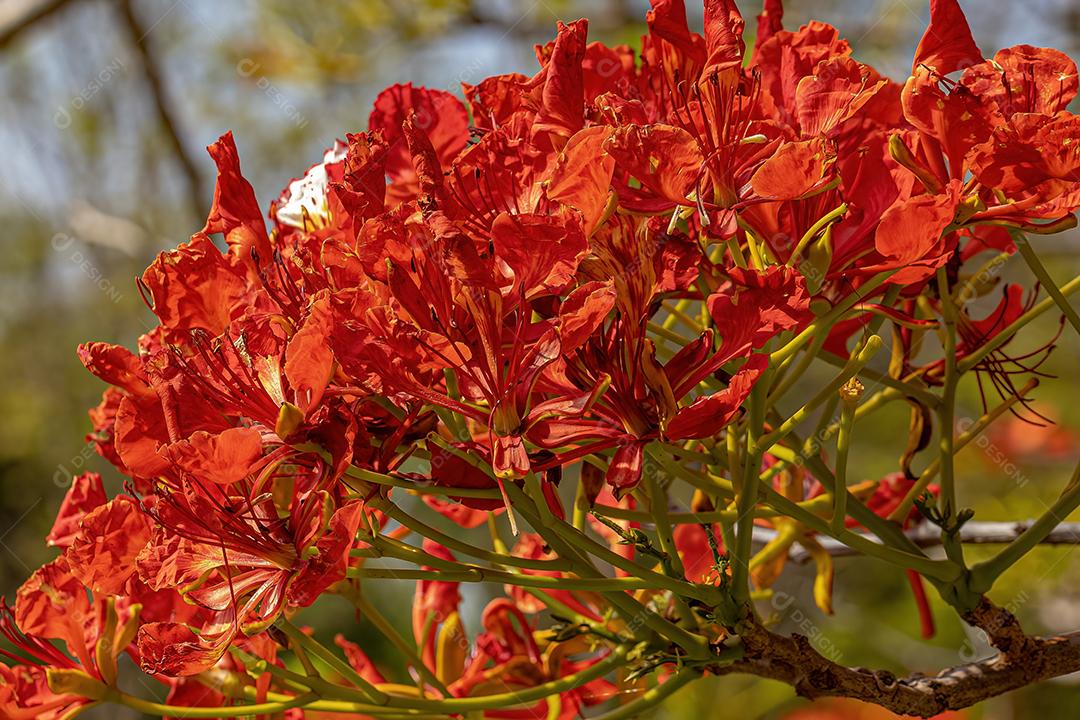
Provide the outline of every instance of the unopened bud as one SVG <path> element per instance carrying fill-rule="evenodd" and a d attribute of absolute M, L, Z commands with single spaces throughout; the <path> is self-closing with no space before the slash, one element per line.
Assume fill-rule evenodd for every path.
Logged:
<path fill-rule="evenodd" d="M 296 406 L 288 402 L 286 402 L 281 405 L 275 427 L 275 431 L 279 438 L 284 441 L 301 425 L 304 419 L 304 413 Z"/>
<path fill-rule="evenodd" d="M 56 668 L 47 668 L 46 673 L 47 682 L 50 690 L 57 695 L 74 695 L 92 700 L 104 700 L 109 692 L 107 686 L 97 679 L 78 669 Z"/>
<path fill-rule="evenodd" d="M 864 391 L 864 387 L 860 380 L 856 377 L 851 377 L 839 390 L 840 399 L 844 402 L 852 405 L 858 403 L 862 396 Z"/>
<path fill-rule="evenodd" d="M 716 509 L 711 499 L 701 489 L 695 489 L 691 503 L 691 510 L 695 513 L 710 512 Z"/>
<path fill-rule="evenodd" d="M 916 159 L 899 134 L 895 134 L 890 137 L 888 145 L 891 157 L 898 163 L 906 168 L 916 175 L 929 192 L 936 194 L 942 190 L 942 183 L 933 173 Z"/>

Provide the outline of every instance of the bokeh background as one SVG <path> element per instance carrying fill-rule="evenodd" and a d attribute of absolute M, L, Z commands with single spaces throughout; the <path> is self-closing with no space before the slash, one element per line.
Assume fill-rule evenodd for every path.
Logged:
<path fill-rule="evenodd" d="M 451 90 L 494 73 L 535 71 L 534 44 L 553 38 L 555 20 L 590 17 L 590 39 L 635 45 L 644 28 L 645 0 L 365 0 L 305 2 L 270 0 L 0 0 L 0 554 L 0 592 L 10 597 L 26 575 L 53 555 L 42 543 L 71 475 L 90 468 L 117 480 L 85 441 L 87 408 L 96 405 L 103 387 L 80 366 L 73 349 L 82 341 L 97 339 L 133 345 L 152 320 L 132 281 L 160 250 L 177 245 L 202 225 L 212 194 L 213 166 L 202 148 L 228 129 L 235 131 L 245 173 L 266 205 L 344 132 L 366 129 L 371 101 L 384 86 L 404 80 Z M 773 607 L 784 630 L 806 633 L 844 664 L 929 670 L 983 657 L 987 646 L 937 602 L 938 635 L 921 640 L 914 606 L 903 574 L 864 559 L 839 562 L 835 616 L 825 617 L 811 603 L 807 573 L 796 569 L 778 588 L 791 600 Z M 1060 421 L 1044 429 L 1008 422 L 959 458 L 960 498 L 985 520 L 1036 516 L 1059 492 L 1080 448 L 1080 386 L 1076 374 L 1080 343 L 1066 331 L 1047 369 L 1061 377 L 1035 392 L 1038 409 Z M 861 60 L 902 81 L 929 13 L 923 0 L 789 0 L 784 24 L 793 29 L 813 16 L 838 26 Z M 1019 615 L 1030 631 L 1053 632 L 1080 628 L 1080 553 L 1062 547 L 1039 549 L 1008 573 L 993 597 Z M 700 682 L 670 700 L 659 717 L 882 718 L 892 715 L 857 704 L 800 702 L 784 686 L 740 677 Z M 970 0 L 962 3 L 984 55 L 1017 43 L 1051 46 L 1080 57 L 1080 7 L 1072 0 Z M 1066 678 L 985 703 L 964 717 L 1006 719 L 1074 716 L 1080 704 L 1080 679 Z M 852 472 L 869 479 L 896 469 L 908 412 L 898 407 L 860 428 Z M 1038 240 L 1054 274 L 1063 280 L 1080 272 L 1080 245 L 1073 234 Z M 395 656 L 342 606 L 308 620 L 322 628 L 341 627 L 375 656 Z M 1054 333 L 1056 317 L 1030 330 L 1034 346 Z M 759 2 L 740 2 L 751 35 Z M 978 396 L 969 391 L 962 410 L 972 417 L 980 414 Z M 392 617 L 406 623 L 408 599 L 391 606 Z M 102 718 L 134 717 L 111 708 Z M 1010 265 L 1003 276 L 1024 274 Z"/>

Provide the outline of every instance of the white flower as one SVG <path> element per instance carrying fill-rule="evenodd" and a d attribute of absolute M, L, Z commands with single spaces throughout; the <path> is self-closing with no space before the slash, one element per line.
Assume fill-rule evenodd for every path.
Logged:
<path fill-rule="evenodd" d="M 290 183 L 287 190 L 288 196 L 278 204 L 276 216 L 279 223 L 305 230 L 315 229 L 325 226 L 330 219 L 327 204 L 328 174 L 327 167 L 343 161 L 347 154 L 347 145 L 336 139 L 334 146 L 325 153 L 323 162 L 310 168 L 304 176 Z"/>

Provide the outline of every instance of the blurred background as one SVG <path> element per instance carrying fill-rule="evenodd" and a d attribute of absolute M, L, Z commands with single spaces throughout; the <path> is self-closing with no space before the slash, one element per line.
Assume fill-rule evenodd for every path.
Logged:
<path fill-rule="evenodd" d="M 533 44 L 553 38 L 555 20 L 590 17 L 590 39 L 635 45 L 644 28 L 646 0 L 360 0 L 316 3 L 281 0 L 0 0 L 0 504 L 0 593 L 10 596 L 29 573 L 52 556 L 43 539 L 71 476 L 90 468 L 117 480 L 86 442 L 86 409 L 96 404 L 103 388 L 79 364 L 73 349 L 84 340 L 105 340 L 132 346 L 152 320 L 132 281 L 160 250 L 178 245 L 203 224 L 212 194 L 213 166 L 203 148 L 226 130 L 234 130 L 244 171 L 265 205 L 347 131 L 366 130 L 371 101 L 386 84 L 408 81 L 451 90 L 499 72 L 535 72 Z M 781 629 L 810 635 L 821 650 L 845 664 L 928 671 L 986 656 L 986 645 L 937 602 L 938 636 L 923 641 L 905 576 L 870 560 L 848 559 L 838 563 L 836 615 L 824 617 L 809 598 L 808 573 L 795 569 L 778 588 L 791 602 L 774 606 Z M 1063 485 L 1077 453 L 1080 389 L 1075 373 L 1080 343 L 1066 331 L 1048 367 L 1061 378 L 1036 391 L 1037 409 L 1061 422 L 1044 429 L 1008 422 L 963 452 L 959 462 L 961 499 L 984 520 L 1036 517 Z M 857 58 L 902 81 L 929 14 L 922 0 L 788 0 L 784 25 L 792 30 L 812 17 L 835 24 L 854 47 Z M 792 698 L 788 687 L 739 677 L 700 682 L 669 700 L 660 717 L 883 718 L 891 714 L 850 703 L 808 703 Z M 1043 548 L 1007 573 L 993 598 L 1016 612 L 1030 631 L 1053 632 L 1080 628 L 1080 555 L 1067 548 Z M 1072 0 L 962 1 L 984 56 L 1017 43 L 1051 46 L 1080 57 L 1080 7 Z M 1070 677 L 985 703 L 963 717 L 1000 719 L 1073 716 L 1080 703 L 1080 684 Z M 907 410 L 899 406 L 859 430 L 852 472 L 871 479 L 897 468 L 897 437 L 907 430 Z M 1073 234 L 1038 240 L 1052 272 L 1063 281 L 1080 272 L 1080 246 Z M 374 656 L 396 657 L 342 606 L 308 621 L 325 628 L 340 627 Z M 1030 333 L 1032 348 L 1053 334 L 1057 318 L 1049 317 Z M 741 2 L 750 41 L 759 2 Z M 982 413 L 974 392 L 963 398 L 969 417 Z M 407 623 L 408 601 L 394 618 Z M 132 717 L 113 709 L 98 717 Z M 1004 274 L 1025 275 L 1010 263 Z"/>

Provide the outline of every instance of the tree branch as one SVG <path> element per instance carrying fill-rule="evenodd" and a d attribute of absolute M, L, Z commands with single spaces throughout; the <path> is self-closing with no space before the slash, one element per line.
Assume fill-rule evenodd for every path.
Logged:
<path fill-rule="evenodd" d="M 1035 521 L 1026 520 L 1011 522 L 968 522 L 960 529 L 960 541 L 966 544 L 1008 544 L 1028 530 Z M 1040 544 L 1047 545 L 1080 545 L 1080 523 L 1062 523 L 1052 530 Z M 940 545 L 941 539 L 939 529 L 932 524 L 924 523 L 904 532 L 918 547 L 931 547 Z M 842 557 L 860 555 L 858 551 L 833 538 L 815 535 L 815 540 L 834 557 Z M 766 544 L 776 536 L 776 530 L 756 526 L 753 537 L 755 544 Z M 810 561 L 810 555 L 804 550 L 792 550 L 790 557 L 792 561 L 802 563 Z M 869 540 L 875 540 L 872 535 L 864 534 Z"/>
<path fill-rule="evenodd" d="M 35 2 L 10 3 L 6 10 L 0 13 L 0 26 L 0 49 L 4 49 L 26 30 L 70 4 L 73 0 L 46 0 Z M 17 14 L 17 10 L 22 10 L 21 14 Z"/>
<path fill-rule="evenodd" d="M 846 697 L 873 703 L 900 714 L 930 717 L 946 711 L 965 708 L 992 697 L 1045 680 L 1080 671 L 1080 633 L 1049 637 L 1027 637 L 1012 614 L 984 599 L 977 608 L 965 616 L 965 620 L 986 632 L 999 655 L 977 662 L 948 668 L 935 676 L 915 674 L 900 678 L 887 671 L 846 667 L 827 658 L 814 649 L 809 639 L 803 635 L 783 636 L 772 632 L 751 619 L 739 633 L 746 653 L 741 660 L 711 668 L 716 674 L 746 673 L 787 683 L 801 696 L 811 699 L 822 697 Z"/>
<path fill-rule="evenodd" d="M 207 210 L 201 175 L 195 163 L 188 154 L 181 139 L 177 124 L 173 119 L 174 113 L 169 102 L 155 54 L 147 41 L 149 30 L 144 29 L 134 10 L 132 0 L 120 0 L 117 4 L 120 15 L 130 40 L 140 59 L 146 81 L 149 85 L 159 119 L 189 185 L 189 201 L 190 207 L 196 218 L 204 216 Z"/>

